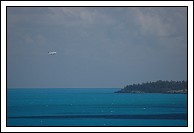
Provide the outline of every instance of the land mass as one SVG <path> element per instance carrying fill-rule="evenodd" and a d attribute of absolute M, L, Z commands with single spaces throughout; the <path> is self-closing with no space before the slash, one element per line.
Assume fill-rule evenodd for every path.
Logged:
<path fill-rule="evenodd" d="M 159 80 L 155 82 L 148 82 L 140 84 L 134 84 L 125 86 L 124 88 L 120 90 L 115 92 L 116 93 L 160 93 L 177 94 L 187 94 L 188 86 L 188 85 L 187 81 L 165 81 Z"/>

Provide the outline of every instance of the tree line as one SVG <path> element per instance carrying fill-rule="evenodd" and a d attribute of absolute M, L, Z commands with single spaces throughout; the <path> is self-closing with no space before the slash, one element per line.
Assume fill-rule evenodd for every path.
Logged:
<path fill-rule="evenodd" d="M 155 82 L 148 82 L 140 84 L 139 83 L 137 84 L 128 85 L 126 86 L 122 89 L 116 92 L 119 93 L 186 93 L 187 91 L 188 85 L 187 81 L 165 81 L 159 80 Z"/>

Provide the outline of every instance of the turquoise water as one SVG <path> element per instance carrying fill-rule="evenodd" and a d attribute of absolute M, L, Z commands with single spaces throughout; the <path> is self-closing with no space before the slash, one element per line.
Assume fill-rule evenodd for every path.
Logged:
<path fill-rule="evenodd" d="M 80 88 L 67 88 L 63 89 L 59 88 L 41 89 L 31 89 L 7 89 L 7 126 L 187 126 L 187 95 L 183 94 L 129 94 L 113 93 L 118 90 L 120 89 L 102 88 L 86 88 L 88 89 Z"/>

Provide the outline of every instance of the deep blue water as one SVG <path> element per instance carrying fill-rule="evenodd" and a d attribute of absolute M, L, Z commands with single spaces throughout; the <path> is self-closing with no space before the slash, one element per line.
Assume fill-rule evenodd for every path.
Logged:
<path fill-rule="evenodd" d="M 21 89 L 7 89 L 7 126 L 187 126 L 187 95 L 183 94 L 134 94 L 114 93 L 117 89 L 105 88 L 107 89 L 98 88 L 94 89 L 94 88 L 81 89 L 81 88 L 58 89 L 54 88 L 45 89 L 28 89 Z"/>

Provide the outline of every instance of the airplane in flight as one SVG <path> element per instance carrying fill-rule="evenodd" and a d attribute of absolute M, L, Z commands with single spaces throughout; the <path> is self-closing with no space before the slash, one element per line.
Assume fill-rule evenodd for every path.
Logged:
<path fill-rule="evenodd" d="M 50 55 L 54 55 L 58 52 L 51 51 L 47 53 Z"/>

